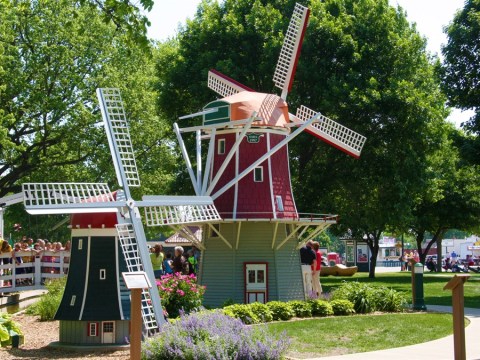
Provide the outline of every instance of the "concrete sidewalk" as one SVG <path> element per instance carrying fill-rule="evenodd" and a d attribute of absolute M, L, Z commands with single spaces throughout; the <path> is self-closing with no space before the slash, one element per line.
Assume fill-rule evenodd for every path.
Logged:
<path fill-rule="evenodd" d="M 454 350 L 453 335 L 447 337 L 424 343 L 408 346 L 377 351 L 335 356 L 306 359 L 310 360 L 362 360 L 366 359 L 371 360 L 402 360 L 419 359 L 450 360 L 454 359 Z M 465 316 L 470 320 L 470 324 L 465 328 L 466 348 L 467 359 L 472 360 L 480 360 L 480 309 L 464 308 Z M 426 305 L 429 312 L 452 312 L 452 308 L 448 306 L 442 306 Z"/>

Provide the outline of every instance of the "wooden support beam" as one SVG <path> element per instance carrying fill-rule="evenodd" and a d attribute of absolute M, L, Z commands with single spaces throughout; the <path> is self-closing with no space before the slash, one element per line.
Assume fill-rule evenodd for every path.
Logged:
<path fill-rule="evenodd" d="M 231 245 L 223 235 L 210 223 L 208 223 L 209 227 L 221 238 L 230 249 L 233 249 L 232 245 Z"/>
<path fill-rule="evenodd" d="M 274 232 L 272 240 L 272 251 L 274 248 L 274 246 L 277 234 L 279 223 L 280 222 L 276 222 L 275 225 Z"/>
<path fill-rule="evenodd" d="M 278 245 L 276 249 L 277 251 L 292 237 L 298 232 L 298 230 L 302 228 L 302 226 L 297 226 L 294 231 L 293 231 Z M 306 225 L 307 227 L 310 225 Z"/>
<path fill-rule="evenodd" d="M 241 229 L 242 222 L 238 222 L 237 225 L 238 225 L 237 229 L 236 244 L 235 249 L 238 250 L 239 243 L 240 239 Z"/>

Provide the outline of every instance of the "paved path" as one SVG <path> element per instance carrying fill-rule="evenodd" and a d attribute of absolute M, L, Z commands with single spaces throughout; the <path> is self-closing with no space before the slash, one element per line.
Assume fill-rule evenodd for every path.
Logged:
<path fill-rule="evenodd" d="M 414 345 L 383 350 L 353 354 L 326 357 L 307 359 L 308 360 L 380 360 L 410 360 L 417 359 L 426 360 L 430 359 L 437 360 L 454 360 L 453 335 L 442 338 L 428 342 Z M 467 360 L 480 360 L 480 309 L 465 308 L 465 316 L 470 320 L 470 324 L 465 328 L 466 348 Z M 452 312 L 452 308 L 448 306 L 442 306 L 426 305 L 428 311 L 443 312 Z"/>

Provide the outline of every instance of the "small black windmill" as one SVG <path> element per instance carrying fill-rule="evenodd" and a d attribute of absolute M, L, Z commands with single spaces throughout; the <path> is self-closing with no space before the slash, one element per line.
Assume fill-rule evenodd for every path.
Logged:
<path fill-rule="evenodd" d="M 135 201 L 131 196 L 130 187 L 140 187 L 140 181 L 122 100 L 118 89 L 97 89 L 97 94 L 120 190 L 112 193 L 106 183 L 23 183 L 24 205 L 30 214 L 73 214 L 72 218 L 87 216 L 89 224 L 84 229 L 72 219 L 72 248 L 70 267 L 65 292 L 55 318 L 60 321 L 60 342 L 69 344 L 124 343 L 129 331 L 129 298 L 120 272 L 145 271 L 153 285 L 155 280 L 139 208 L 144 207 L 147 226 L 155 226 L 218 221 L 220 217 L 210 197 L 203 196 L 144 196 L 141 201 Z M 142 310 L 144 330 L 146 334 L 154 334 L 165 321 L 158 292 L 155 288 L 143 291 Z M 114 221 L 108 220 L 108 213 L 114 214 Z M 114 224 L 115 231 L 109 230 L 109 222 Z M 78 223 L 86 222 L 84 217 Z"/>

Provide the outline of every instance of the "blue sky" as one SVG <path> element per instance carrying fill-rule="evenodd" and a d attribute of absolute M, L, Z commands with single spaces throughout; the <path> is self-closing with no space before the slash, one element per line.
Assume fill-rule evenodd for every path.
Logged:
<path fill-rule="evenodd" d="M 463 7 L 464 0 L 389 0 L 390 4 L 394 6 L 398 5 L 405 9 L 409 20 L 416 23 L 417 31 L 427 38 L 427 49 L 432 53 L 440 54 L 441 45 L 446 42 L 446 36 L 443 32 L 443 28 L 451 22 L 456 11 Z M 152 25 L 149 29 L 149 36 L 154 39 L 163 40 L 175 35 L 179 24 L 184 24 L 186 19 L 190 18 L 194 15 L 200 0 L 156 0 L 153 9 L 148 15 Z M 454 110 L 450 118 L 457 125 L 471 116 L 471 112 L 462 113 L 458 110 Z"/>

